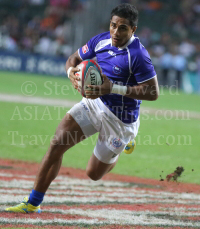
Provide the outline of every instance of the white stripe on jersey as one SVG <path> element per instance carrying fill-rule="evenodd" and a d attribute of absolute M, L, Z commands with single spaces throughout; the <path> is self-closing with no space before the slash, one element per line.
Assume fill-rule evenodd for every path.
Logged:
<path fill-rule="evenodd" d="M 158 75 L 156 75 L 154 76 L 149 79 L 139 82 L 136 83 L 140 83 L 139 84 L 147 81 L 152 79 Z"/>
<path fill-rule="evenodd" d="M 103 48 L 109 44 L 111 44 L 111 38 L 109 39 L 101 40 L 96 46 L 94 50 L 96 52 Z"/>
<path fill-rule="evenodd" d="M 78 54 L 81 59 L 82 60 L 83 60 L 80 54 L 79 48 L 78 50 Z"/>
<path fill-rule="evenodd" d="M 128 47 L 128 45 L 130 45 L 135 39 L 134 35 L 133 34 L 131 38 L 130 38 L 126 44 L 121 47 L 119 47 L 119 50 L 122 50 Z"/>
<path fill-rule="evenodd" d="M 126 47 L 128 55 L 129 68 L 130 74 L 132 74 L 131 63 L 131 57 L 130 52 L 128 47 Z M 130 76 L 129 77 L 130 79 Z"/>

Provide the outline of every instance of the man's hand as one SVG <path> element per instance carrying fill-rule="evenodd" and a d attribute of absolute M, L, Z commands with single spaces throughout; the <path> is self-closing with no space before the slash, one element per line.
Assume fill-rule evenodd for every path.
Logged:
<path fill-rule="evenodd" d="M 102 74 L 103 80 L 103 84 L 101 85 L 95 86 L 97 85 L 89 85 L 87 86 L 93 90 L 90 91 L 86 90 L 86 92 L 85 90 L 86 98 L 91 99 L 95 99 L 101 96 L 108 94 L 110 94 L 112 89 L 112 84 L 113 86 L 112 82 L 108 79 L 106 75 Z"/>
<path fill-rule="evenodd" d="M 76 72 L 79 72 L 80 71 L 79 68 L 73 67 L 70 72 L 69 78 L 71 82 L 74 87 L 74 88 L 78 90 L 79 89 L 78 82 L 76 81 L 80 81 L 80 79 L 77 75 L 76 77 Z"/>

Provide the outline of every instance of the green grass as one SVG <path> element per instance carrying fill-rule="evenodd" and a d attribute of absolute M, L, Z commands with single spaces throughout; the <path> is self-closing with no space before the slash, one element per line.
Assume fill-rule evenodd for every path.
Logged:
<path fill-rule="evenodd" d="M 36 75 L 24 73 L 18 73 L 6 72 L 0 71 L 0 92 L 3 93 L 16 94 L 23 95 L 22 89 L 25 82 L 30 81 L 34 83 L 37 88 L 37 92 L 33 95 L 36 96 L 47 97 L 51 98 L 64 99 L 78 101 L 82 98 L 75 89 L 73 89 L 71 84 L 68 78 L 52 77 L 48 76 Z M 157 108 L 162 109 L 184 110 L 195 111 L 200 112 L 200 105 L 199 107 L 200 99 L 200 95 L 194 94 L 190 95 L 179 92 L 175 90 L 170 90 L 174 88 L 171 88 L 169 91 L 162 88 L 160 90 L 160 96 L 158 100 L 153 102 L 145 101 L 142 102 L 142 106 Z M 34 86 L 32 89 L 30 86 L 26 88 L 29 90 L 34 90 Z"/>
<path fill-rule="evenodd" d="M 199 166 L 199 136 L 200 122 L 197 120 L 179 120 L 173 119 L 167 120 L 163 118 L 156 119 L 156 117 L 151 115 L 147 116 L 141 115 L 141 124 L 140 131 L 137 137 L 137 146 L 135 152 L 130 155 L 122 154 L 116 166 L 113 170 L 114 173 L 150 178 L 160 179 L 160 175 L 164 177 L 168 174 L 174 171 L 177 166 L 183 166 L 185 169 L 181 181 L 195 183 L 200 183 L 199 178 L 200 167 Z M 7 158 L 31 161 L 40 162 L 48 147 L 51 138 L 54 133 L 57 126 L 61 119 L 65 114 L 67 109 L 61 109 L 59 114 L 58 109 L 53 107 L 27 105 L 14 103 L 0 102 L 1 109 L 0 110 L 0 141 L 1 145 L 0 158 Z M 44 76 L 35 76 L 31 74 L 17 73 L 0 72 L 0 93 L 16 94 L 23 95 L 21 87 L 27 80 L 35 83 L 37 90 L 34 96 L 38 96 L 50 98 L 64 99 L 78 101 L 81 97 L 71 86 L 70 81 L 66 78 L 60 78 Z M 161 90 L 161 94 L 158 100 L 153 102 L 143 101 L 142 106 L 165 109 L 200 111 L 200 106 L 198 106 L 200 98 L 198 95 L 189 95 L 173 91 Z M 63 161 L 63 165 L 66 166 L 85 169 L 88 161 L 92 153 L 98 135 L 97 134 L 70 149 L 65 155 Z M 16 131 L 13 140 L 12 135 L 13 131 Z M 27 89 L 35 89 L 30 87 Z M 185 136 L 185 143 L 183 134 Z"/>
<path fill-rule="evenodd" d="M 160 94 L 158 100 L 152 102 L 146 101 L 142 101 L 142 106 L 150 107 L 155 108 L 165 109 L 180 110 L 184 110 L 200 112 L 200 105 L 199 107 L 200 100 L 200 96 L 197 94 L 186 94 L 182 92 L 176 90 L 172 91 L 164 90 L 161 87 Z"/>
<path fill-rule="evenodd" d="M 199 178 L 200 169 L 199 164 L 199 135 L 200 123 L 195 120 L 177 120 L 173 119 L 169 120 L 162 119 L 158 120 L 153 116 L 149 116 L 148 120 L 145 116 L 141 116 L 141 124 L 140 131 L 137 137 L 137 146 L 135 152 L 130 155 L 122 154 L 116 166 L 113 170 L 114 173 L 150 178 L 160 179 L 161 174 L 164 178 L 169 173 L 173 172 L 178 165 L 183 166 L 185 170 L 181 179 L 182 182 L 200 183 Z M 49 145 L 49 142 L 61 118 L 67 111 L 61 110 L 60 115 L 54 107 L 38 106 L 28 106 L 24 104 L 20 104 L 1 102 L 0 117 L 0 126 L 1 146 L 0 157 L 3 158 L 17 159 L 31 161 L 40 162 Z M 95 135 L 74 147 L 64 154 L 63 165 L 66 166 L 85 169 L 92 152 L 98 135 Z M 178 136 L 187 135 L 185 142 L 183 138 Z M 17 131 L 12 138 L 13 131 Z M 35 114 L 37 109 L 37 117 Z M 170 146 L 165 143 L 170 143 Z"/>
<path fill-rule="evenodd" d="M 0 92 L 3 93 L 15 94 L 24 95 L 24 93 L 30 92 L 34 93 L 34 96 L 38 96 L 48 98 L 66 99 L 69 100 L 77 101 L 81 99 L 81 95 L 73 88 L 69 79 L 64 77 L 53 77 L 40 75 L 36 75 L 24 73 L 22 73 L 4 72 L 0 71 Z M 30 95 L 29 93 L 26 95 Z"/>

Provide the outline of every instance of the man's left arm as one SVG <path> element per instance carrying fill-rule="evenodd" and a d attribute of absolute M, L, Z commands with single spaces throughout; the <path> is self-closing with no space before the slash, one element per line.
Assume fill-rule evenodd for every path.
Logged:
<path fill-rule="evenodd" d="M 141 100 L 147 100 L 152 101 L 157 99 L 159 95 L 159 88 L 157 79 L 157 75 L 151 79 L 137 85 L 133 86 L 123 86 L 115 84 L 112 83 L 106 76 L 107 75 L 102 74 L 104 81 L 102 85 L 100 86 L 96 86 L 92 85 L 88 86 L 93 90 L 91 91 L 86 91 L 86 98 L 93 99 L 95 99 L 101 96 L 108 94 L 120 94 L 127 97 L 134 99 Z"/>
<path fill-rule="evenodd" d="M 134 99 L 141 100 L 147 100 L 152 101 L 156 100 L 159 96 L 159 89 L 157 77 L 156 75 L 155 77 L 145 82 L 135 86 L 130 87 L 129 85 L 127 88 L 127 90 L 125 95 L 124 96 Z"/>

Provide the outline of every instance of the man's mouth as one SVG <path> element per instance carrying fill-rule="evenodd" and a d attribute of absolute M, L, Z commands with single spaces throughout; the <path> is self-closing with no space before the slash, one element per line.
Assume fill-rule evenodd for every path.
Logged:
<path fill-rule="evenodd" d="M 116 38 L 113 38 L 113 41 L 117 42 L 121 39 Z"/>

